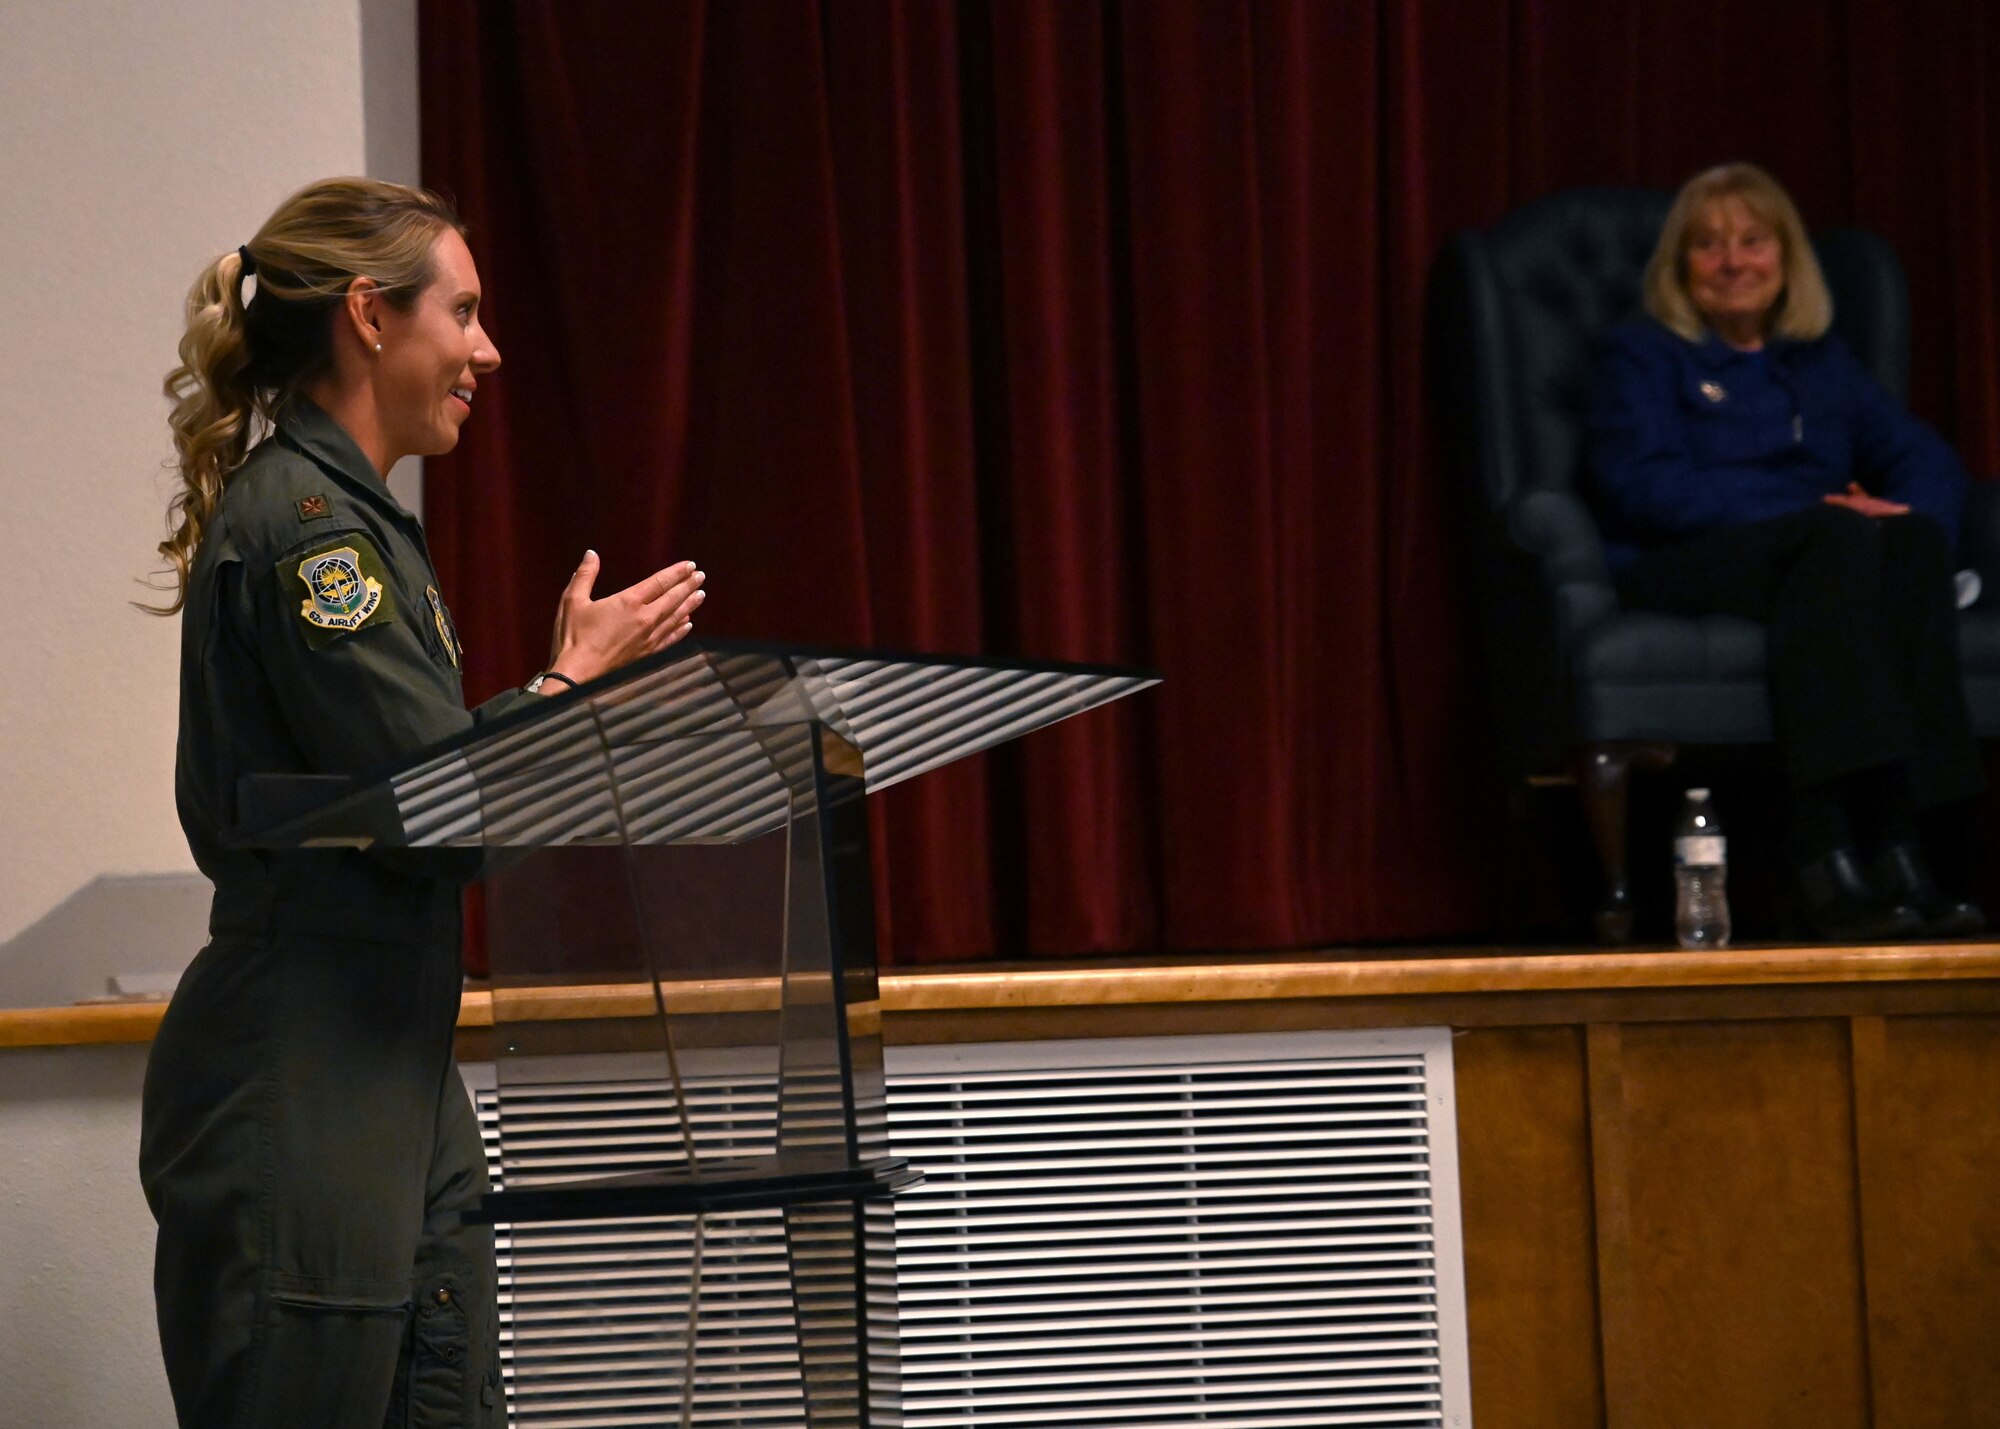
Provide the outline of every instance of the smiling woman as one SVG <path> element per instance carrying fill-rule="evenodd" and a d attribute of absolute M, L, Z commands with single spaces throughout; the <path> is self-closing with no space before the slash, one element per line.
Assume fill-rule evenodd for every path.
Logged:
<path fill-rule="evenodd" d="M 360 178 L 312 184 L 281 206 L 251 241 L 210 263 L 190 291 L 180 362 L 165 381 L 182 483 L 163 544 L 183 625 L 177 806 L 195 861 L 215 885 L 210 941 L 181 979 L 147 1066 L 140 1161 L 146 1196 L 159 1224 L 155 1277 L 164 1362 L 182 1424 L 473 1425 L 499 1420 L 491 1232 L 461 1222 L 488 1183 L 477 1133 L 451 1055 L 460 988 L 458 884 L 480 871 L 474 862 L 376 858 L 355 849 L 252 852 L 231 845 L 240 781 L 254 775 L 371 775 L 514 704 L 608 672 L 687 635 L 704 577 L 683 561 L 612 597 L 590 598 L 598 562 L 588 553 L 558 603 L 553 671 L 468 713 L 459 680 L 463 653 L 417 519 L 390 496 L 385 474 L 401 457 L 450 451 L 500 353 L 480 323 L 480 279 L 460 225 L 436 195 Z"/>
<path fill-rule="evenodd" d="M 500 367 L 500 354 L 479 323 L 480 281 L 466 239 L 453 227 L 438 234 L 427 255 L 432 279 L 406 306 L 365 276 L 349 285 L 334 321 L 335 366 L 307 387 L 307 395 L 345 427 L 378 470 L 386 471 L 405 455 L 439 455 L 451 450 L 468 415 L 479 377 Z M 349 349 L 361 352 L 361 360 L 338 360 Z"/>
<path fill-rule="evenodd" d="M 1939 889 L 1922 852 L 1918 814 L 1970 798 L 1984 783 L 1960 682 L 1953 566 L 1967 477 L 1954 451 L 1869 377 L 1831 328 L 1832 304 L 1796 205 L 1770 175 L 1750 164 L 1730 164 L 1696 175 L 1676 197 L 1645 275 L 1646 319 L 1607 335 L 1590 420 L 1593 462 L 1620 599 L 1632 607 L 1687 615 L 1734 614 L 1766 623 L 1773 716 L 1793 795 L 1790 859 L 1798 912 L 1824 938 L 1872 940 L 1971 934 L 1984 926 L 1982 910 Z"/>
<path fill-rule="evenodd" d="M 1700 343 L 1711 331 L 1739 349 L 1756 350 L 1766 337 L 1808 342 L 1824 336 L 1831 325 L 1831 300 L 1798 209 L 1784 189 L 1764 171 L 1750 164 L 1731 164 L 1707 171 L 1684 186 L 1670 209 L 1643 280 L 1648 314 L 1689 343 Z"/>
<path fill-rule="evenodd" d="M 1753 213 L 1740 195 L 1728 195 L 1705 207 L 1691 230 L 1685 258 L 1687 287 L 1691 301 L 1718 333 L 1734 345 L 1750 349 L 1761 345 L 1764 316 L 1773 308 L 1784 286 L 1783 249 L 1772 226 Z"/>

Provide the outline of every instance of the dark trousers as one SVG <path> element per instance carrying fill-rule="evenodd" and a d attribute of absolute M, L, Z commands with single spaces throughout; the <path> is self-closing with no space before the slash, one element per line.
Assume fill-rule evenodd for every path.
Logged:
<path fill-rule="evenodd" d="M 475 1119 L 451 1055 L 461 979 L 455 940 L 450 946 L 285 936 L 217 937 L 185 973 L 149 1058 L 143 1106 L 140 1175 L 158 1225 L 154 1282 L 163 1356 L 180 1423 L 190 1429 L 403 1429 L 501 1424 L 492 1230 L 463 1220 L 489 1185 Z"/>
<path fill-rule="evenodd" d="M 1631 607 L 1685 615 L 1734 614 L 1765 623 L 1774 724 L 1791 786 L 1799 790 L 1888 763 L 1905 766 L 1916 807 L 1928 808 L 1968 797 L 1983 788 L 1982 764 L 1970 728 L 1961 676 L 1951 550 L 1943 530 L 1918 514 L 1873 519 L 1842 507 L 1827 506 L 1729 528 L 1644 554 L 1616 578 L 1621 600 Z"/>

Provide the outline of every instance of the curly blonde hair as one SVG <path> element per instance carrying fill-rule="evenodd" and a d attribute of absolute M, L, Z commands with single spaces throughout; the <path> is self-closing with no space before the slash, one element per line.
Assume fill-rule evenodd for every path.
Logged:
<path fill-rule="evenodd" d="M 1778 237 L 1783 258 L 1784 286 L 1765 323 L 1766 335 L 1809 341 L 1823 336 L 1831 325 L 1833 303 L 1794 200 L 1768 172 L 1753 164 L 1738 162 L 1715 167 L 1694 176 L 1678 191 L 1642 280 L 1646 312 L 1689 342 L 1700 342 L 1707 330 L 1686 288 L 1686 259 L 1693 225 L 1710 203 L 1727 198 L 1738 198 L 1755 218 L 1771 227 Z"/>
<path fill-rule="evenodd" d="M 168 537 L 156 548 L 167 564 L 172 600 L 163 606 L 139 605 L 149 613 L 168 616 L 181 610 L 201 537 L 253 443 L 301 389 L 329 368 L 334 314 L 355 278 L 369 277 L 392 306 L 407 312 L 434 278 L 433 247 L 444 228 L 465 231 L 447 201 L 428 191 L 366 178 L 332 178 L 306 186 L 282 203 L 245 247 L 225 253 L 204 268 L 188 293 L 178 363 L 163 380 L 181 485 L 167 505 Z M 246 276 L 256 285 L 250 300 L 242 295 Z"/>

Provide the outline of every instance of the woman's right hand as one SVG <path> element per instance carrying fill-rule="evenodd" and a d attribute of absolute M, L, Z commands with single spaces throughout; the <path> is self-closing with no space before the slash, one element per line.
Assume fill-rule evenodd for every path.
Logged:
<path fill-rule="evenodd" d="M 601 565 L 596 551 L 588 551 L 562 594 L 557 613 L 550 668 L 583 683 L 673 644 L 690 632 L 692 615 L 705 598 L 705 574 L 688 560 L 660 570 L 616 594 L 595 601 L 590 596 Z M 545 687 L 555 694 L 562 687 Z"/>
<path fill-rule="evenodd" d="M 1826 503 L 1846 507 L 1866 516 L 1877 518 L 1907 514 L 1911 508 L 1906 504 L 1877 497 L 1870 493 L 1857 482 L 1850 481 L 1845 492 L 1825 495 L 1823 499 Z"/>

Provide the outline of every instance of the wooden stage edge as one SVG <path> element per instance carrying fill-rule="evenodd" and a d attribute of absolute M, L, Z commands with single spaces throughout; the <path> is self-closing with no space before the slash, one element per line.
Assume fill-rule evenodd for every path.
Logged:
<path fill-rule="evenodd" d="M 1755 946 L 1717 951 L 1597 952 L 1447 949 L 1428 954 L 1352 949 L 1220 960 L 982 965 L 885 971 L 879 980 L 884 1015 L 1283 1000 L 1415 998 L 1473 994 L 1574 993 L 2000 980 L 2000 942 L 1883 946 Z M 0 1009 L 0 1049 L 151 1041 L 165 1009 L 162 1002 L 109 1002 L 50 1008 Z M 654 1004 L 650 987 L 634 983 L 521 989 L 500 994 L 514 1002 L 509 1019 L 554 1021 L 647 1015 Z M 714 979 L 676 984 L 674 1007 L 685 1012 L 742 1011 L 777 1005 L 773 979 Z M 494 992 L 475 986 L 466 991 L 458 1024 L 463 1029 L 492 1027 Z"/>

